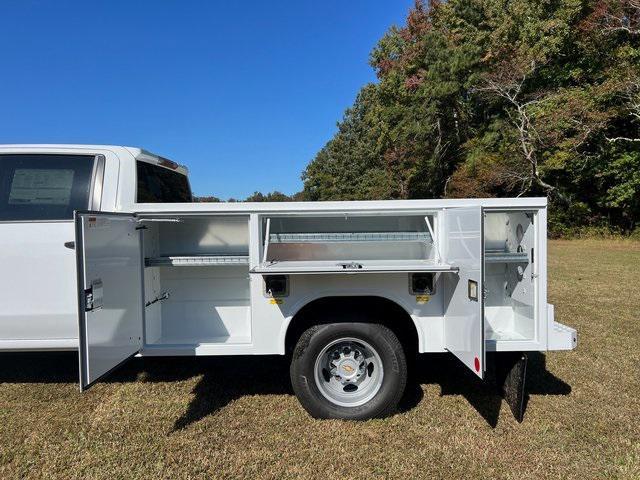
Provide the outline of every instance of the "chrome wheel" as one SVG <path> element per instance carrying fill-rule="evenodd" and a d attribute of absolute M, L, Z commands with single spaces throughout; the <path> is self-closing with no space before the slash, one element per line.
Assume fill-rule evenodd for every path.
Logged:
<path fill-rule="evenodd" d="M 371 400 L 378 392 L 382 384 L 384 372 L 380 356 L 370 344 L 355 338 L 341 338 L 330 343 L 318 355 L 315 362 L 315 382 L 321 394 L 328 400 L 337 406 L 350 407 L 360 406 Z"/>

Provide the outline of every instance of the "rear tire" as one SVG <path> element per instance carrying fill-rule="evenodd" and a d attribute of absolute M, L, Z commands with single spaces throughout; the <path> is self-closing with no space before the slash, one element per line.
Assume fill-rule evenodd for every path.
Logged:
<path fill-rule="evenodd" d="M 312 417 L 322 419 L 336 419 L 363 420 L 388 416 L 395 411 L 405 389 L 407 378 L 407 364 L 403 348 L 395 334 L 388 328 L 380 324 L 362 323 L 335 323 L 312 326 L 301 335 L 294 350 L 290 370 L 292 387 L 301 404 Z"/>

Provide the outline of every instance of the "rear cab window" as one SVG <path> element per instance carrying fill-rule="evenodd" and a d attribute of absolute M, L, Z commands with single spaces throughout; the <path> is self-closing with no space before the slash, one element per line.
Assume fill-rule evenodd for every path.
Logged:
<path fill-rule="evenodd" d="M 86 210 L 89 204 L 95 156 L 91 155 L 10 154 L 0 154 L 0 221 L 59 220 L 72 220 L 74 210 Z"/>
<path fill-rule="evenodd" d="M 137 163 L 137 203 L 190 203 L 193 201 L 190 187 L 187 176 L 177 171 L 150 163 L 138 160 Z"/>

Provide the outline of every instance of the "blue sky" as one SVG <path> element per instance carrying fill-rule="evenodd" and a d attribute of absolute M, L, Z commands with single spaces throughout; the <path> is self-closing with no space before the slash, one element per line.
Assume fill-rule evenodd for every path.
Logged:
<path fill-rule="evenodd" d="M 1 0 L 0 13 L 0 143 L 92 143 L 140 146 L 189 166 L 195 194 L 242 198 L 256 190 L 293 193 L 301 188 L 300 172 L 335 131 L 335 126 L 361 86 L 376 79 L 368 63 L 369 52 L 391 24 L 402 24 L 414 0 L 235 1 L 67 1 Z"/>

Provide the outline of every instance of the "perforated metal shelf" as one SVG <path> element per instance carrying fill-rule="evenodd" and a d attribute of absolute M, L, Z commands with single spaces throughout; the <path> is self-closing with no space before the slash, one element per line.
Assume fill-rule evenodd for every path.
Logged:
<path fill-rule="evenodd" d="M 397 242 L 432 242 L 431 235 L 427 232 L 328 232 L 324 233 L 271 233 L 269 236 L 269 243 L 321 243 L 344 242 L 386 242 L 390 241 Z"/>
<path fill-rule="evenodd" d="M 485 263 L 529 263 L 529 258 L 527 252 L 485 252 Z"/>
<path fill-rule="evenodd" d="M 166 256 L 146 258 L 145 263 L 146 267 L 169 266 L 211 266 L 234 265 L 249 265 L 249 255 L 195 255 L 193 256 Z"/>

